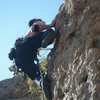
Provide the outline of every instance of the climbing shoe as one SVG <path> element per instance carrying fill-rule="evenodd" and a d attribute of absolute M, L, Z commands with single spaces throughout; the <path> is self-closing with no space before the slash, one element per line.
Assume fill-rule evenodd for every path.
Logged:
<path fill-rule="evenodd" d="M 56 33 L 55 32 L 53 29 L 47 29 L 45 32 L 44 36 L 41 47 L 44 48 L 45 48 L 49 45 L 52 44 L 55 38 Z"/>

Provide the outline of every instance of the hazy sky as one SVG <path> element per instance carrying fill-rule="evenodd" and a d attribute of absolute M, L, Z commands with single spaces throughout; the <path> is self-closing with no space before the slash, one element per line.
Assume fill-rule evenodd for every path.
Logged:
<path fill-rule="evenodd" d="M 8 58 L 8 54 L 10 50 L 11 47 L 13 47 L 14 41 L 19 37 L 24 36 L 27 30 L 28 26 L 28 21 L 33 18 L 40 18 L 44 20 L 45 22 L 49 24 L 55 17 L 58 12 L 60 6 L 63 2 L 65 0 L 0 0 L 0 35 L 1 33 L 0 46 L 1 50 L 0 51 L 0 80 L 2 80 L 8 78 L 13 77 L 13 73 L 8 70 L 9 66 L 13 65 L 12 64 L 12 60 L 11 62 Z"/>

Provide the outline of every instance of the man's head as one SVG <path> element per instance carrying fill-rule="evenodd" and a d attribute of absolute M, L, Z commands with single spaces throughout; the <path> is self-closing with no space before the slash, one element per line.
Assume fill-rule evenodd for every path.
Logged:
<path fill-rule="evenodd" d="M 33 18 L 35 19 L 31 19 L 28 24 L 30 28 L 35 22 L 39 21 L 43 21 L 40 19 L 39 19 Z"/>

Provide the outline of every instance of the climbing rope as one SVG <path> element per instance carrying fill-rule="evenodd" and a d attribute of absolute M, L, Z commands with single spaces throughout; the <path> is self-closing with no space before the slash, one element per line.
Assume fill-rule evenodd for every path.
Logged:
<path fill-rule="evenodd" d="M 45 95 L 43 87 L 43 82 L 44 78 L 43 74 L 41 70 L 41 66 L 37 57 L 37 64 L 39 68 L 41 75 L 40 86 L 42 90 L 42 100 L 43 100 L 45 99 Z"/>
<path fill-rule="evenodd" d="M 41 81 L 42 93 L 42 100 L 44 100 L 45 95 L 44 94 L 43 84 L 43 80 L 44 78 L 42 74 L 41 77 Z"/>

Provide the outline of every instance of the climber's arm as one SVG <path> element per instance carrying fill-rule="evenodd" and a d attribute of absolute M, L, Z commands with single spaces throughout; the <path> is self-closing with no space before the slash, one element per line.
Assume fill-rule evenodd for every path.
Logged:
<path fill-rule="evenodd" d="M 55 27 L 56 21 L 56 19 L 52 21 L 51 24 L 45 26 L 45 30 L 46 29 L 50 28 Z"/>

